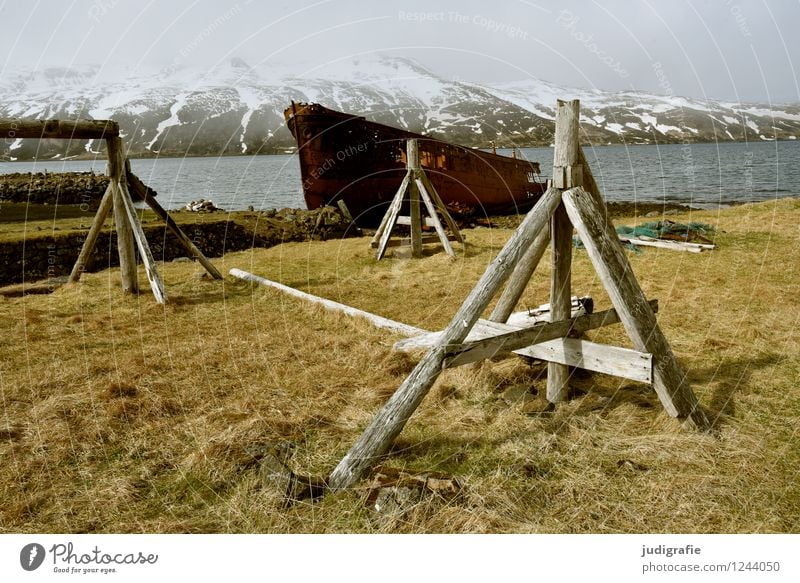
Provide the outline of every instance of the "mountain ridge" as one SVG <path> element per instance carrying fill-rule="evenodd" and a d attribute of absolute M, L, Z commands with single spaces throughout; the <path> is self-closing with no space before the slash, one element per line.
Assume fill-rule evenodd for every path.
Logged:
<path fill-rule="evenodd" d="M 372 120 L 473 147 L 523 147 L 548 145 L 552 142 L 555 99 L 580 98 L 582 141 L 594 144 L 654 144 L 757 140 L 795 140 L 800 133 L 800 104 L 769 105 L 754 103 L 744 104 L 631 91 L 608 92 L 595 89 L 568 88 L 537 79 L 490 84 L 444 79 L 412 59 L 374 54 L 333 62 L 320 69 L 274 67 L 254 68 L 238 57 L 207 70 L 183 65 L 136 73 L 110 72 L 95 65 L 4 74 L 0 81 L 0 118 L 110 118 L 118 121 L 131 156 L 209 156 L 287 152 L 296 146 L 283 121 L 283 111 L 292 102 L 319 102 L 327 107 L 364 116 Z M 88 157 L 98 154 L 100 145 L 91 141 L 9 140 L 0 144 L 0 160 L 17 160 Z"/>

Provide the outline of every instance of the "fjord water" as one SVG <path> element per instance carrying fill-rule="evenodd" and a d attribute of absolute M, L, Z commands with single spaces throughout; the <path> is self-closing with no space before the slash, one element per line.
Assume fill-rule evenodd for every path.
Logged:
<path fill-rule="evenodd" d="M 641 202 L 675 202 L 703 208 L 747 202 L 756 202 L 800 194 L 800 145 L 796 141 L 766 142 L 754 143 L 683 144 L 585 147 L 586 155 L 596 179 L 608 201 Z M 267 156 L 131 159 L 133 171 L 159 193 L 159 200 L 164 207 L 174 209 L 200 198 L 211 199 L 217 206 L 226 210 L 246 209 L 249 205 L 259 209 L 305 206 L 300 190 L 299 162 L 296 155 L 271 155 Z M 105 158 L 93 160 L 72 161 L 0 162 L 0 173 L 25 172 L 105 171 Z M 540 162 L 544 179 L 552 165 L 553 148 L 529 148 L 518 151 L 517 156 Z M 511 150 L 498 150 L 500 154 L 511 155 Z"/>

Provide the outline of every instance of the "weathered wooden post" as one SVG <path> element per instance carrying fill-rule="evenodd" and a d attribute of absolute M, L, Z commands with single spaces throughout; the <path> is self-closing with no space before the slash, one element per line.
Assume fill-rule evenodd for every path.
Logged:
<path fill-rule="evenodd" d="M 510 275 L 520 256 L 547 225 L 560 200 L 560 190 L 550 189 L 544 194 L 490 265 L 442 334 L 437 343 L 418 364 L 371 422 L 356 442 L 332 472 L 327 482 L 332 490 L 341 490 L 354 484 L 377 459 L 387 451 L 440 374 L 448 345 L 462 343 L 492 298 Z"/>
<path fill-rule="evenodd" d="M 409 184 L 410 229 L 411 247 L 413 259 L 422 257 L 422 221 L 420 203 L 420 190 L 415 179 Z M 419 159 L 418 144 L 416 139 L 409 139 L 407 142 L 407 153 L 408 169 L 414 178 L 421 172 Z"/>
<path fill-rule="evenodd" d="M 111 137 L 106 140 L 108 160 L 108 172 L 110 180 L 109 184 L 113 194 L 113 208 L 115 228 L 117 233 L 117 243 L 119 258 L 122 288 L 125 293 L 139 293 L 137 264 L 134 246 L 134 237 L 131 223 L 123 199 L 122 182 L 125 178 L 124 167 L 124 153 L 122 149 L 122 143 L 120 137 Z"/>
<path fill-rule="evenodd" d="M 582 166 L 579 159 L 579 100 L 565 101 L 557 100 L 553 170 L 553 186 L 560 189 L 565 189 L 582 184 Z M 555 211 L 551 223 L 552 272 L 551 281 L 551 321 L 557 321 L 569 318 L 571 311 L 571 269 L 572 247 L 572 227 L 562 203 Z M 555 403 L 566 400 L 568 392 L 569 366 L 554 362 L 548 362 L 547 385 L 547 398 L 550 402 Z"/>

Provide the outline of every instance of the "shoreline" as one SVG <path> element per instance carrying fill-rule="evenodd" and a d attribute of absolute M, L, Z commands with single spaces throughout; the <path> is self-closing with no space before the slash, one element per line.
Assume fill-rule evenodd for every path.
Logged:
<path fill-rule="evenodd" d="M 760 142 L 749 140 L 688 141 L 683 140 L 655 142 L 649 143 L 632 143 L 624 142 L 595 144 L 589 143 L 581 144 L 584 148 L 641 147 L 712 145 L 729 144 L 772 143 L 798 143 L 800 140 L 786 139 L 768 139 Z M 292 150 L 285 151 L 242 153 L 233 152 L 208 155 L 173 152 L 155 153 L 143 156 L 141 152 L 128 155 L 129 159 L 149 160 L 162 158 L 169 159 L 200 158 L 240 158 L 266 156 L 289 156 L 297 154 L 297 148 L 292 149 L 288 148 L 276 148 L 276 150 Z M 100 159 L 106 161 L 103 153 L 91 155 L 87 153 L 69 157 L 40 159 L 35 158 L 22 160 L 18 159 L 12 160 L 0 157 L 0 164 L 14 164 L 21 163 L 89 161 Z M 497 148 L 497 150 L 552 149 L 553 143 L 534 145 L 521 145 L 505 148 Z M 462 146 L 466 148 L 487 151 L 493 150 L 491 145 L 484 146 Z"/>

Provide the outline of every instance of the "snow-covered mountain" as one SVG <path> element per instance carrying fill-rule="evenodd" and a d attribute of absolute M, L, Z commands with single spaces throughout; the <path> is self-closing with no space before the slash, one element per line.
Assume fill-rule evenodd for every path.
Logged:
<path fill-rule="evenodd" d="M 0 118 L 111 118 L 119 122 L 132 155 L 208 155 L 270 153 L 290 149 L 295 144 L 284 123 L 283 110 L 292 102 L 318 102 L 330 108 L 362 115 L 373 120 L 470 146 L 488 147 L 493 141 L 498 147 L 546 145 L 552 141 L 555 99 L 581 99 L 583 140 L 594 144 L 793 139 L 800 134 L 800 104 L 773 107 L 757 104 L 738 104 L 632 92 L 609 92 L 561 87 L 536 79 L 504 84 L 485 85 L 441 78 L 411 59 L 371 54 L 315 69 L 253 68 L 239 58 L 208 70 L 189 67 L 170 67 L 159 71 L 109 72 L 98 66 L 41 69 L 33 73 L 9 72 L 0 76 Z M 0 160 L 84 156 L 97 152 L 99 144 L 88 141 L 75 142 L 15 140 L 0 144 Z"/>

